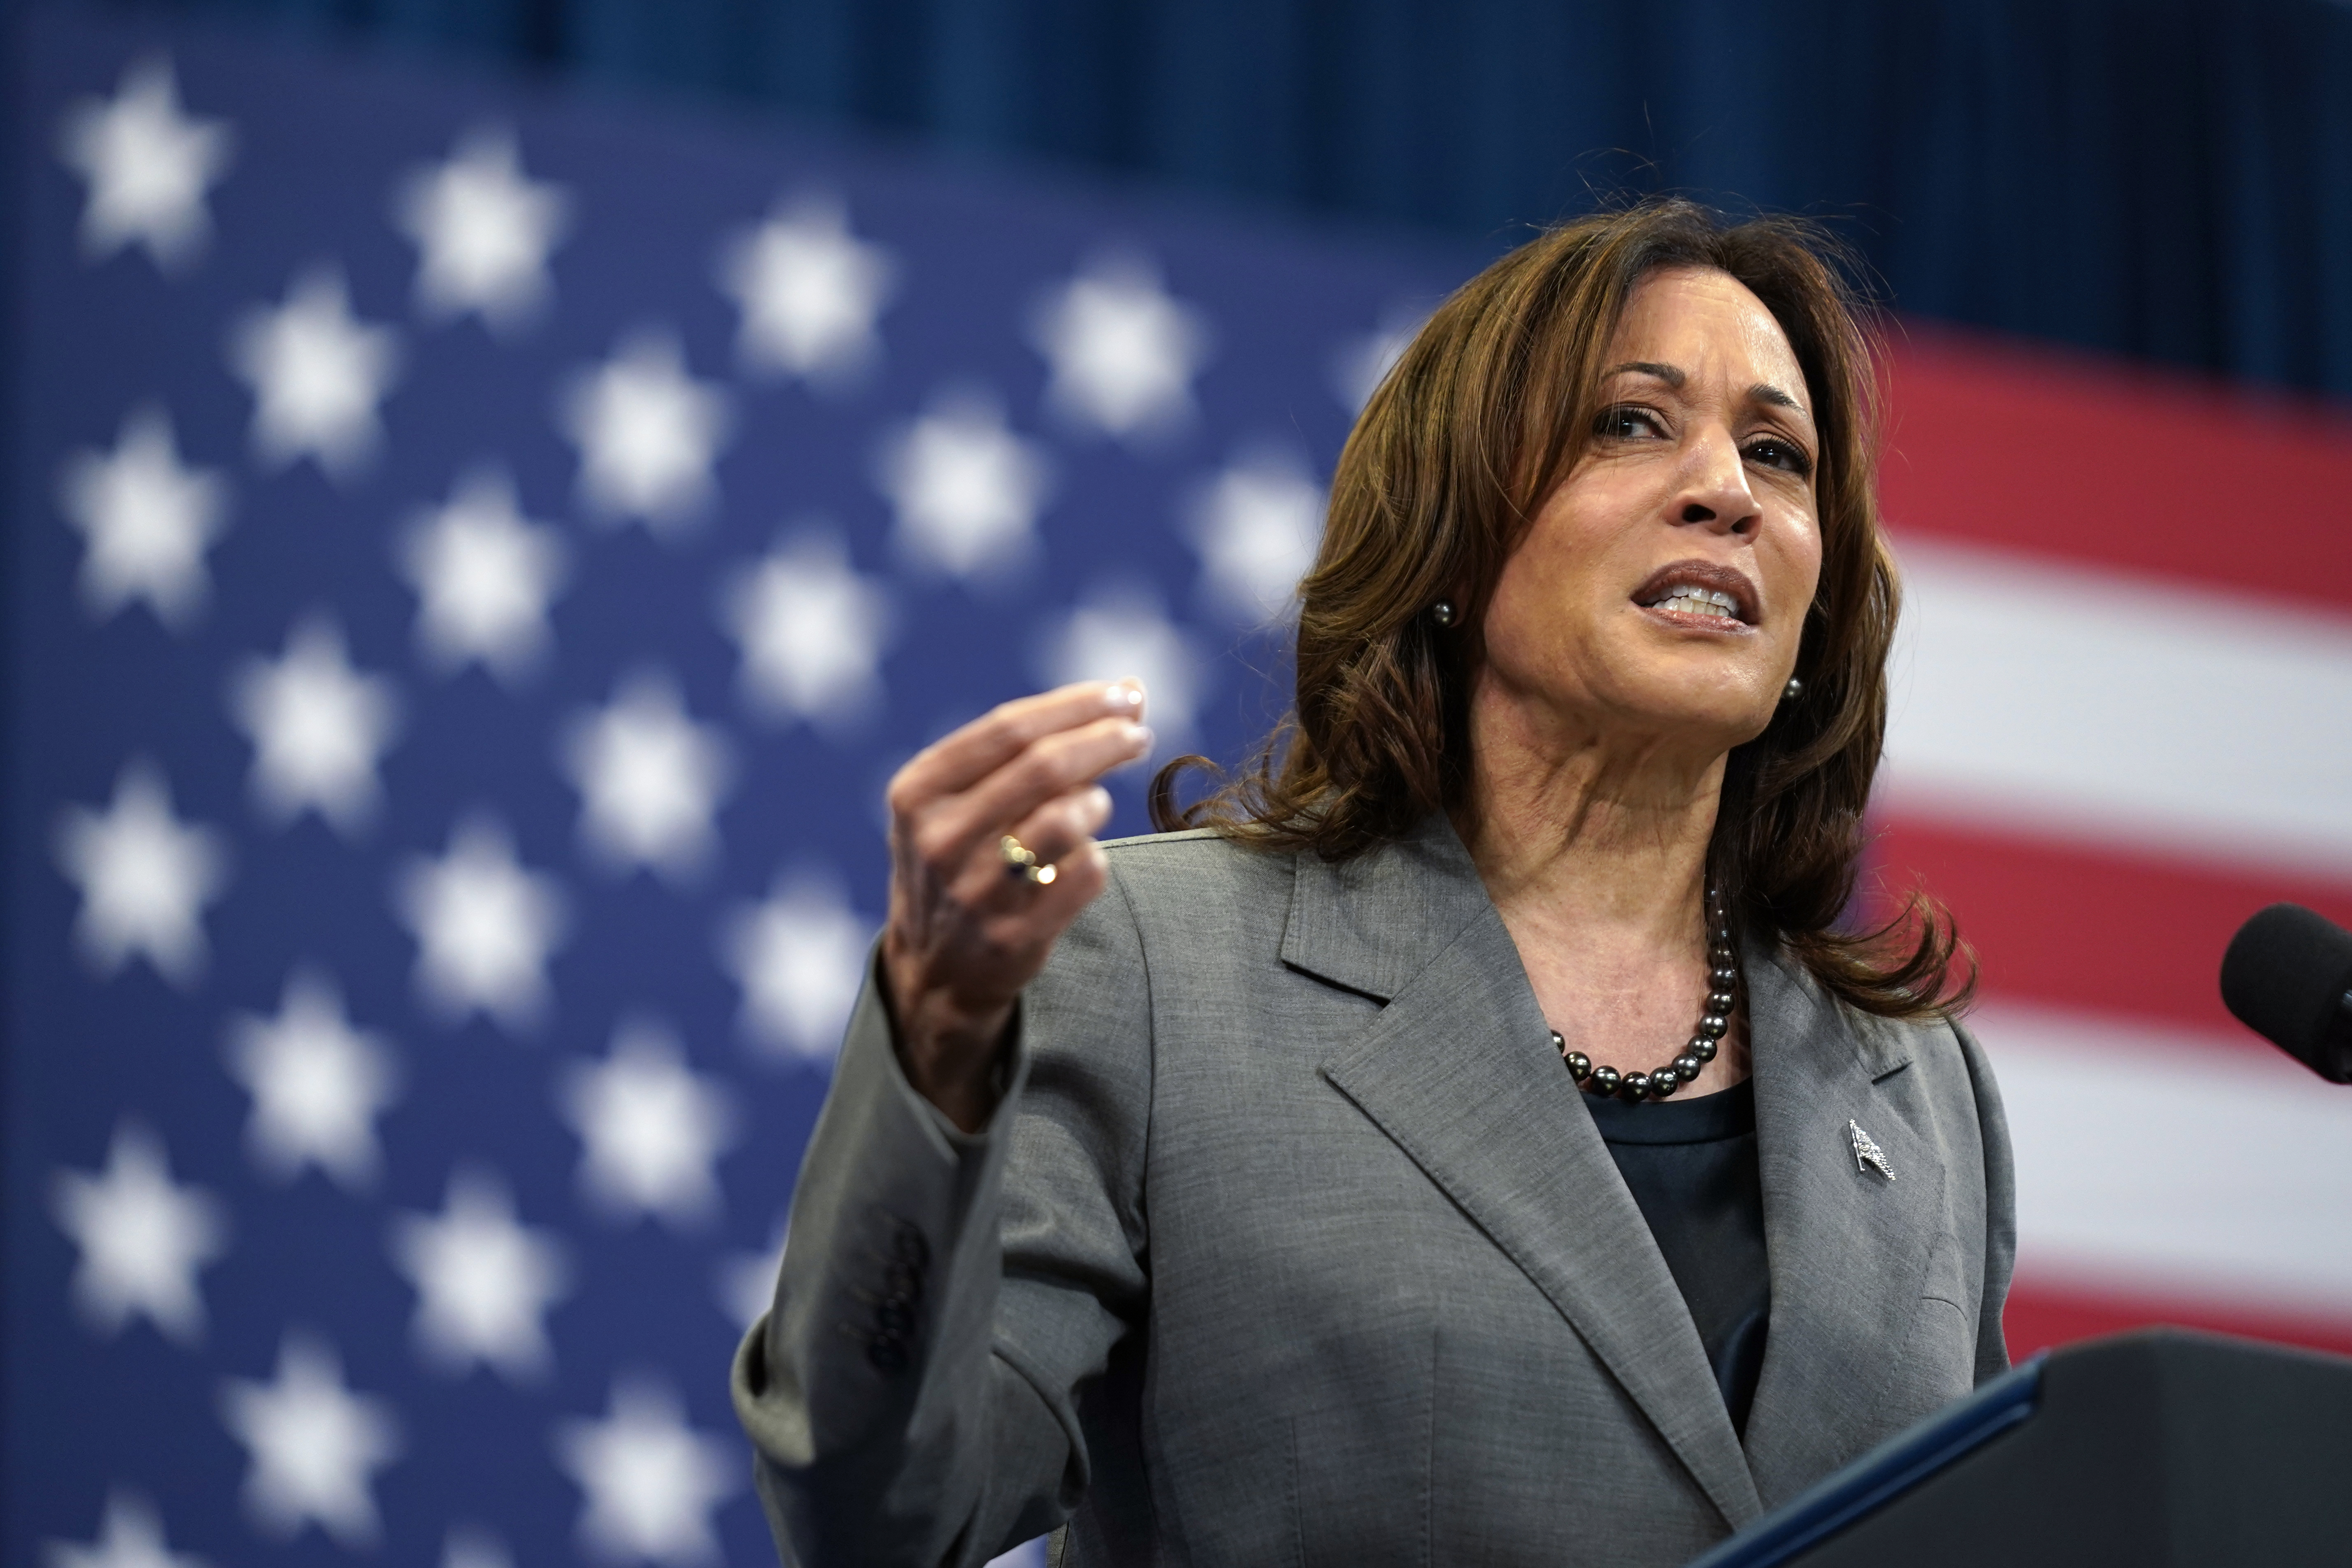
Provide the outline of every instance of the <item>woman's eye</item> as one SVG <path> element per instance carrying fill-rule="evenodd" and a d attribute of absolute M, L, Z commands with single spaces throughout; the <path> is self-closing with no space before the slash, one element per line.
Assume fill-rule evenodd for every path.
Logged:
<path fill-rule="evenodd" d="M 1633 439 L 1661 436 L 1663 432 L 1655 416 L 1646 410 L 1633 406 L 1619 406 L 1604 410 L 1596 422 L 1596 434 L 1604 437 L 1618 439 Z"/>
<path fill-rule="evenodd" d="M 1810 476 L 1812 466 L 1809 454 L 1793 443 L 1778 439 L 1767 439 L 1752 443 L 1744 453 L 1749 460 L 1802 477 Z"/>

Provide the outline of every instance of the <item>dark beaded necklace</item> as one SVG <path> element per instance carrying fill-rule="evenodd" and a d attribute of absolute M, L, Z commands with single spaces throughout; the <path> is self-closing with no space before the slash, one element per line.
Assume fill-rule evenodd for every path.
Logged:
<path fill-rule="evenodd" d="M 1738 994 L 1738 968 L 1729 936 L 1727 920 L 1715 888 L 1706 891 L 1709 931 L 1709 989 L 1695 1036 L 1672 1061 L 1650 1071 L 1620 1072 L 1614 1066 L 1595 1066 L 1586 1053 L 1570 1049 L 1562 1035 L 1552 1030 L 1550 1039 L 1575 1081 L 1589 1092 L 1619 1098 L 1630 1103 L 1670 1097 L 1682 1085 L 1693 1080 L 1718 1052 L 1720 1040 L 1728 1030 Z"/>

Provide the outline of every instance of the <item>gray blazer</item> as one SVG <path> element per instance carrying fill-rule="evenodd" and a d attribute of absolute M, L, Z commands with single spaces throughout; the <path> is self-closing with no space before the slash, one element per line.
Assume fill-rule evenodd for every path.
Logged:
<path fill-rule="evenodd" d="M 1674 1564 L 2007 1365 L 2000 1321 L 2013 1252 L 2011 1167 L 1999 1098 L 1980 1049 L 1958 1028 L 1875 1022 L 1835 1005 L 1796 965 L 1763 950 L 1746 955 L 1772 1310 L 1768 1349 L 1742 1446 L 1675 1283 L 1556 1052 L 1510 938 L 1459 841 L 1443 821 L 1349 864 L 1252 853 L 1196 832 L 1113 844 L 1110 881 L 1024 997 L 1004 1104 L 982 1134 L 963 1136 L 908 1088 L 871 984 L 855 1016 L 800 1181 L 773 1309 L 740 1349 L 732 1385 L 772 1526 L 788 1560 L 805 1564 L 971 1564 L 1067 1521 L 1063 1559 L 1081 1564 Z M 1850 1118 L 1883 1149 L 1894 1178 L 1856 1164 Z"/>

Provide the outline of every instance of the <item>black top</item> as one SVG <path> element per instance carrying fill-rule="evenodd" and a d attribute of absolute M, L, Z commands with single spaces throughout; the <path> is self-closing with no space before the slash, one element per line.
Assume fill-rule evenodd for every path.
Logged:
<path fill-rule="evenodd" d="M 1762 1362 L 1769 1323 L 1769 1289 L 1751 1081 L 1697 1098 L 1629 1104 L 1588 1094 L 1587 1104 L 1689 1308 L 1736 1430 L 1743 1435 Z"/>

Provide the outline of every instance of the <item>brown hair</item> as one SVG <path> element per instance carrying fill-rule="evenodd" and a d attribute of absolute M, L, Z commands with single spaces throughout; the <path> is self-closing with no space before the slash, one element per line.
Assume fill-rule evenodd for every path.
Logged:
<path fill-rule="evenodd" d="M 1879 350 L 1874 308 L 1851 280 L 1843 248 L 1814 223 L 1780 216 L 1734 222 L 1685 199 L 1654 198 L 1560 225 L 1494 263 L 1441 305 L 1370 399 L 1340 456 L 1318 559 L 1300 584 L 1296 706 L 1262 745 L 1254 764 L 1187 809 L 1174 804 L 1176 776 L 1206 759 L 1179 758 L 1155 778 L 1150 809 L 1159 828 L 1206 826 L 1245 846 L 1348 858 L 1463 802 L 1468 777 L 1467 704 L 1484 604 L 1528 521 L 1582 452 L 1600 413 L 1602 356 L 1634 284 L 1660 268 L 1719 268 L 1752 290 L 1779 321 L 1808 381 L 1822 447 L 1815 479 L 1824 559 L 1797 658 L 1802 700 L 1783 704 L 1762 734 L 1729 753 L 1707 865 L 1738 929 L 1782 944 L 1834 994 L 1866 1013 L 1904 1018 L 1948 1014 L 1965 1005 L 1974 974 L 1955 987 L 1955 963 L 1967 955 L 1947 912 L 1916 889 L 1885 924 L 1859 933 L 1841 929 L 1865 843 L 1864 812 L 1881 752 L 1887 701 L 1885 667 L 1900 600 L 1896 573 L 1880 531 L 1875 489 Z M 1449 634 L 1423 612 L 1441 597 L 1455 604 L 1457 630 Z"/>

